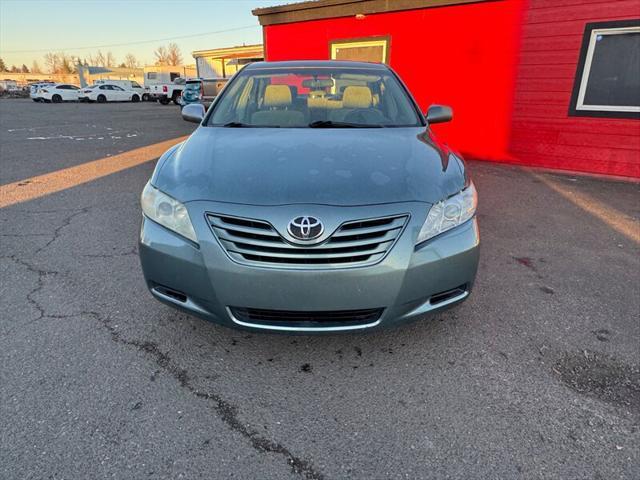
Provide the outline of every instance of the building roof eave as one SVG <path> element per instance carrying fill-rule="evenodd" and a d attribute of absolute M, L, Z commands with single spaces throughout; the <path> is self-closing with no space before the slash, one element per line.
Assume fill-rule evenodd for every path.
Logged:
<path fill-rule="evenodd" d="M 204 50 L 193 51 L 191 55 L 195 58 L 200 57 L 232 58 L 245 56 L 250 57 L 257 55 L 263 56 L 263 44 L 254 44 L 252 45 L 247 45 Z"/>
<path fill-rule="evenodd" d="M 375 0 L 313 0 L 284 5 L 254 9 L 251 14 L 258 17 L 260 24 L 264 26 L 324 19 L 354 16 L 360 14 L 374 14 L 435 7 L 491 1 L 501 1 L 499 0 Z"/>

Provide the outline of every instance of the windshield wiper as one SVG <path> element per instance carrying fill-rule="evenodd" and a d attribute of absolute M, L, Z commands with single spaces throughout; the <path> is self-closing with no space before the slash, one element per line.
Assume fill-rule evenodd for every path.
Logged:
<path fill-rule="evenodd" d="M 222 125 L 222 127 L 233 128 L 237 128 L 252 127 L 253 125 L 246 124 L 241 122 L 231 121 L 233 122 L 229 122 Z"/>
<path fill-rule="evenodd" d="M 314 128 L 383 128 L 383 126 L 378 124 L 361 124 L 357 123 L 343 122 L 327 120 L 320 120 L 309 123 L 307 127 Z"/>
<path fill-rule="evenodd" d="M 211 126 L 219 127 L 232 128 L 282 128 L 278 125 L 264 125 L 248 124 L 236 121 L 232 121 L 224 124 L 212 124 Z"/>

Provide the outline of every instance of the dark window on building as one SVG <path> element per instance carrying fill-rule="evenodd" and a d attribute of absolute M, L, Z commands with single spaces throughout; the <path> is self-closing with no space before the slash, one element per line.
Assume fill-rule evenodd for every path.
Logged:
<path fill-rule="evenodd" d="M 633 118 L 640 118 L 640 20 L 622 21 L 586 24 L 579 64 L 577 69 L 571 103 L 570 115 L 579 116 L 599 116 Z"/>

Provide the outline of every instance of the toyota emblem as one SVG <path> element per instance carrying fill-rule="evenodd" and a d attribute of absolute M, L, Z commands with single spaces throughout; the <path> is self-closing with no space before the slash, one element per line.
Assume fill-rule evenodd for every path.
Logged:
<path fill-rule="evenodd" d="M 299 240 L 312 240 L 317 238 L 322 235 L 324 228 L 322 222 L 317 218 L 310 216 L 299 216 L 290 221 L 288 225 L 288 231 L 291 236 Z"/>

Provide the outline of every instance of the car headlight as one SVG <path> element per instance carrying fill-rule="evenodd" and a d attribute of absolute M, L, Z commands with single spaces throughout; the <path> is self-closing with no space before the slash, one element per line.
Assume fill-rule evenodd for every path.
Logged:
<path fill-rule="evenodd" d="M 477 192 L 472 182 L 468 187 L 456 194 L 444 200 L 432 205 L 426 220 L 421 229 L 416 240 L 416 244 L 421 243 L 466 222 L 474 216 L 477 205 Z"/>
<path fill-rule="evenodd" d="M 181 203 L 152 186 L 150 182 L 146 184 L 142 193 L 141 200 L 142 209 L 145 216 L 163 226 L 192 241 L 197 243 L 197 238 L 186 207 Z"/>

